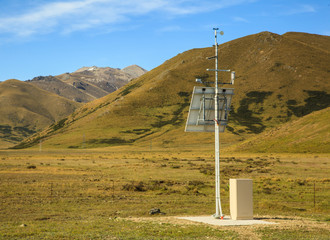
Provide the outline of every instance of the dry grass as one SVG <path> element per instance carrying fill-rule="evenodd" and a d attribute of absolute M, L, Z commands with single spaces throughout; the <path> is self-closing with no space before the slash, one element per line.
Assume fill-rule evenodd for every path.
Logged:
<path fill-rule="evenodd" d="M 50 124 L 63 118 L 70 114 L 82 104 L 77 103 L 41 89 L 40 89 L 28 83 L 12 79 L 0 83 L 0 93 L 1 97 L 0 102 L 0 141 L 1 145 L 0 148 L 9 147 L 13 146 L 28 136 L 50 125 Z"/>
<path fill-rule="evenodd" d="M 234 239 L 240 235 L 232 229 L 209 231 L 207 226 L 201 226 L 197 229 L 172 223 L 159 228 L 159 224 L 148 222 L 138 225 L 130 220 L 131 217 L 148 217 L 150 208 L 159 208 L 168 216 L 201 215 L 214 214 L 214 197 L 213 154 L 209 152 L 179 151 L 172 149 L 160 149 L 146 150 L 117 147 L 109 149 L 80 151 L 76 150 L 40 152 L 36 151 L 2 151 L 0 159 L 0 194 L 1 204 L 0 219 L 1 223 L 0 236 L 11 239 L 20 238 L 39 239 L 48 237 L 52 239 L 69 239 L 73 236 L 78 239 L 93 238 L 174 238 L 189 238 L 203 239 L 207 236 L 214 238 L 227 236 L 228 239 Z M 229 214 L 229 194 L 228 182 L 229 178 L 252 178 L 254 183 L 254 210 L 255 216 L 269 215 L 274 216 L 298 216 L 326 223 L 329 215 L 329 185 L 328 170 L 329 158 L 325 155 L 259 155 L 221 155 L 221 195 L 224 214 Z M 260 230 L 261 234 L 276 233 L 276 229 Z M 294 237 L 299 228 L 291 228 Z M 315 207 L 314 204 L 314 183 L 315 185 Z M 310 230 L 315 233 L 317 227 Z M 324 236 L 323 230 L 319 235 Z M 19 226 L 26 223 L 26 227 Z M 169 232 L 164 234 L 164 229 Z"/>
<path fill-rule="evenodd" d="M 330 126 L 329 122 L 330 116 L 330 108 L 325 108 L 327 109 L 320 110 L 291 122 L 286 123 L 280 126 L 260 134 L 255 137 L 249 139 L 242 143 L 232 146 L 231 150 L 235 149 L 237 151 L 273 152 L 308 153 L 330 153 Z"/>

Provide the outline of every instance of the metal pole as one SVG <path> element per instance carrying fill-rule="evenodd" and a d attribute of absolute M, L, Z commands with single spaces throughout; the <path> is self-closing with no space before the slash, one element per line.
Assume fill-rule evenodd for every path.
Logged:
<path fill-rule="evenodd" d="M 218 51 L 217 36 L 217 32 L 218 28 L 214 28 L 215 34 L 215 87 L 215 94 L 214 98 L 215 106 L 215 187 L 216 208 L 216 212 L 214 216 L 216 218 L 223 218 L 221 205 L 220 194 L 220 162 L 219 131 L 219 126 L 220 122 L 219 115 L 219 105 L 218 98 L 219 100 L 218 85 Z"/>

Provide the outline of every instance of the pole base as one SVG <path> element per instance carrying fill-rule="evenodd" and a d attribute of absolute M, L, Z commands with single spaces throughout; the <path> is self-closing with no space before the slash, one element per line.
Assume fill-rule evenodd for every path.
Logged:
<path fill-rule="evenodd" d="M 223 220 L 223 216 L 221 215 L 214 214 L 212 215 L 215 219 L 219 219 Z"/>

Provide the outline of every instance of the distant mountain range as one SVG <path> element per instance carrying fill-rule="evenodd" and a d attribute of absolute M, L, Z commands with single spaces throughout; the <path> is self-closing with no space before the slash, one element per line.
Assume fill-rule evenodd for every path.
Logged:
<path fill-rule="evenodd" d="M 5 148 L 16 144 L 32 134 L 69 115 L 85 103 L 104 96 L 118 89 L 128 83 L 133 79 L 148 71 L 136 65 L 133 65 L 120 70 L 108 67 L 101 68 L 97 67 L 83 67 L 72 73 L 67 73 L 56 76 L 40 76 L 24 82 L 12 79 L 0 83 L 0 148 Z"/>
<path fill-rule="evenodd" d="M 72 73 L 67 73 L 56 76 L 40 76 L 26 82 L 28 82 L 42 89 L 66 98 L 73 101 L 86 103 L 104 96 L 118 89 L 126 84 L 131 80 L 140 76 L 148 71 L 136 65 L 132 65 L 122 69 L 117 69 L 108 67 L 100 68 L 95 66 L 91 67 L 83 67 Z"/>
<path fill-rule="evenodd" d="M 220 137 L 222 145 L 233 146 L 252 140 L 241 148 L 251 151 L 284 151 L 288 141 L 276 141 L 282 135 L 276 131 L 287 132 L 295 143 L 289 152 L 294 148 L 296 152 L 330 152 L 329 142 L 329 134 L 321 132 L 325 139 L 319 138 L 318 131 L 312 131 L 316 134 L 308 135 L 308 141 L 298 140 L 314 126 L 308 121 L 314 121 L 317 126 L 327 125 L 322 128 L 328 130 L 329 121 L 324 121 L 329 111 L 323 110 L 330 107 L 330 36 L 291 32 L 280 35 L 268 32 L 263 32 L 241 38 L 219 45 L 219 65 L 221 69 L 236 70 L 235 90 L 227 130 Z M 42 140 L 45 146 L 51 148 L 61 148 L 102 147 L 126 144 L 141 146 L 149 146 L 151 139 L 153 146 L 165 148 L 174 146 L 180 148 L 187 146 L 212 146 L 213 138 L 209 133 L 183 133 L 193 87 L 198 84 L 194 79 L 201 78 L 207 81 L 213 81 L 214 75 L 205 69 L 214 67 L 214 62 L 206 59 L 214 55 L 214 47 L 193 49 L 177 55 L 158 67 L 135 79 L 116 91 L 102 98 L 87 103 L 72 114 L 23 141 L 17 148 L 33 146 Z M 262 141 L 254 140 L 257 135 L 268 141 L 272 140 L 277 148 L 264 146 Z M 228 81 L 229 73 L 220 73 L 220 81 Z M 297 125 L 305 128 L 299 134 L 295 134 Z M 319 148 L 314 144 L 310 144 L 315 140 L 325 148 Z M 269 138 L 269 130 L 274 138 Z"/>

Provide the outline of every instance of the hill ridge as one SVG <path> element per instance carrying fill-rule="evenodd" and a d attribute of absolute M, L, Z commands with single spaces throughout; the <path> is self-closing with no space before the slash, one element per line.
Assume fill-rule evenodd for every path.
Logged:
<path fill-rule="evenodd" d="M 289 38 L 310 46 L 316 49 L 327 52 L 328 54 L 330 51 L 330 45 L 327 40 L 323 40 L 324 39 L 328 38 L 330 37 L 326 35 L 312 34 L 308 34 L 308 35 L 312 40 L 308 40 L 310 41 L 307 43 L 301 40 L 301 36 L 298 40 L 297 38 L 300 36 L 304 35 L 306 33 L 298 32 L 288 32 L 282 35 L 285 37 L 287 37 Z M 320 39 L 320 41 L 314 42 L 311 41 L 314 40 L 316 40 L 316 38 Z M 328 43 L 324 44 L 325 41 Z M 315 45 L 317 45 L 319 46 L 313 46 Z M 318 45 L 322 45 L 323 46 L 320 46 Z"/>
<path fill-rule="evenodd" d="M 36 139 L 44 138 L 49 146 L 53 147 L 60 142 L 62 147 L 79 148 L 82 144 L 81 133 L 86 132 L 85 147 L 91 147 L 110 146 L 118 144 L 133 144 L 143 145 L 152 140 L 155 145 L 166 147 L 177 144 L 196 144 L 213 142 L 209 134 L 201 134 L 193 135 L 183 132 L 192 90 L 197 76 L 212 80 L 215 75 L 205 70 L 215 64 L 205 58 L 214 55 L 214 47 L 193 49 L 179 54 L 161 65 L 129 83 L 113 93 L 87 104 L 65 120 L 61 128 L 54 132 L 51 128 L 23 142 L 21 146 L 32 146 Z M 220 68 L 236 70 L 237 78 L 234 85 L 235 91 L 227 131 L 223 134 L 224 144 L 230 144 L 247 139 L 271 128 L 329 106 L 330 91 L 328 65 L 329 55 L 322 52 L 315 53 L 313 48 L 306 46 L 281 35 L 266 32 L 262 32 L 231 41 L 220 45 L 219 58 Z M 306 42 L 315 37 L 305 33 Z M 221 74 L 220 78 L 230 77 L 225 74 Z M 330 38 L 321 38 L 327 40 L 325 46 Z M 71 142 L 65 142 L 69 137 Z"/>

